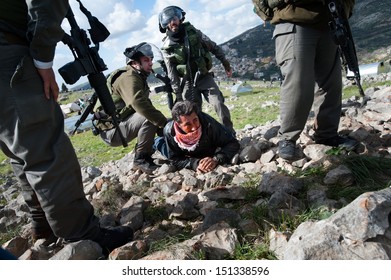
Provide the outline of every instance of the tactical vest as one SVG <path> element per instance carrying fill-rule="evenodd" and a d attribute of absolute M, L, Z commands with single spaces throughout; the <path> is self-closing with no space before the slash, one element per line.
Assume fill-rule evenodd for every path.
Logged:
<path fill-rule="evenodd" d="M 262 20 L 266 21 L 270 21 L 273 17 L 273 9 L 268 5 L 268 1 L 266 0 L 252 0 L 254 7 L 254 11 Z"/>
<path fill-rule="evenodd" d="M 193 79 L 196 72 L 199 71 L 203 74 L 207 74 L 212 67 L 212 58 L 210 52 L 202 45 L 200 36 L 197 34 L 197 30 L 188 22 L 182 23 L 183 24 L 187 34 L 187 39 L 189 44 L 190 52 L 190 61 L 189 65 L 192 73 Z M 180 76 L 183 77 L 187 75 L 187 62 L 188 58 L 187 55 L 188 51 L 185 44 L 179 44 L 175 43 L 168 46 L 163 46 L 162 50 L 163 49 L 169 54 L 169 58 L 172 63 L 176 65 L 176 68 Z"/>
<path fill-rule="evenodd" d="M 309 4 L 319 3 L 323 5 L 325 1 L 321 0 L 252 0 L 254 7 L 254 11 L 259 17 L 265 21 L 271 21 L 273 18 L 276 11 L 283 9 L 288 5 L 294 5 L 297 7 L 304 7 Z M 345 11 L 351 11 L 352 6 L 349 2 L 354 2 L 354 0 L 344 0 L 342 2 L 345 7 Z M 284 15 L 282 19 L 286 19 L 284 18 L 288 15 Z M 302 17 L 306 18 L 308 17 L 304 16 Z M 301 12 L 296 12 L 299 13 Z"/>
<path fill-rule="evenodd" d="M 112 86 L 116 79 L 122 74 L 127 71 L 125 66 L 116 70 L 111 73 L 107 78 L 107 86 L 110 92 L 118 114 L 120 122 L 134 112 L 131 108 L 127 107 L 125 103 L 119 95 L 113 92 Z M 112 121 L 111 116 L 106 115 L 103 111 L 103 108 L 98 98 L 97 104 L 93 110 L 99 114 L 94 114 L 100 116 L 96 125 L 97 128 L 104 131 L 114 128 L 114 125 Z"/>

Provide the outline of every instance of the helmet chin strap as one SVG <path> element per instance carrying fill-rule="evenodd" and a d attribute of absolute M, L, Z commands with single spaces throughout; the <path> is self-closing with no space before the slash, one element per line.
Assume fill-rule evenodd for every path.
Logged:
<path fill-rule="evenodd" d="M 136 61 L 132 61 L 132 63 L 130 65 L 133 69 L 137 71 L 138 73 L 143 74 L 148 76 L 151 73 L 146 71 L 142 68 L 142 66 L 140 62 L 135 60 Z"/>
<path fill-rule="evenodd" d="M 141 63 L 139 61 L 135 60 L 134 60 L 132 61 L 131 61 L 130 65 L 136 70 L 140 71 L 141 69 Z"/>

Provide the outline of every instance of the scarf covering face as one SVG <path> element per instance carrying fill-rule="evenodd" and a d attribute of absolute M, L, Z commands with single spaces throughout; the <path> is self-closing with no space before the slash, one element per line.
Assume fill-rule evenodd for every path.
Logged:
<path fill-rule="evenodd" d="M 167 27 L 167 34 L 173 42 L 178 43 L 184 43 L 184 38 L 186 34 L 185 32 L 185 28 L 184 28 L 183 24 L 180 24 L 177 32 L 174 32 L 170 31 Z"/>
<path fill-rule="evenodd" d="M 194 151 L 198 145 L 202 134 L 201 124 L 198 129 L 192 132 L 188 133 L 184 133 L 177 123 L 175 121 L 174 123 L 174 127 L 175 135 L 174 139 L 180 148 L 186 150 L 190 151 Z"/>

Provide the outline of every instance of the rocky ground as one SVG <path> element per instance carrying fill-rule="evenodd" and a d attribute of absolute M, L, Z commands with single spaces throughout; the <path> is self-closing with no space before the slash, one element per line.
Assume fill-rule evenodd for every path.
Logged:
<path fill-rule="evenodd" d="M 82 168 L 85 195 L 94 204 L 103 226 L 130 225 L 135 231 L 135 239 L 110 254 L 109 259 L 232 259 L 239 244 L 251 244 L 252 248 L 266 247 L 267 254 L 255 258 L 285 259 L 391 259 L 391 187 L 391 86 L 370 87 L 365 93 L 372 98 L 362 109 L 356 97 L 345 101 L 340 124 L 340 133 L 360 141 L 360 146 L 353 151 L 345 151 L 316 144 L 311 140 L 313 119 L 309 117 L 308 124 L 298 142 L 301 147 L 302 158 L 294 162 L 288 162 L 278 157 L 277 142 L 278 120 L 259 127 L 248 126 L 236 133 L 241 145 L 241 151 L 236 162 L 232 165 L 218 167 L 215 171 L 205 174 L 199 174 L 190 170 L 174 170 L 159 154 L 155 154 L 156 162 L 162 165 L 153 176 L 132 171 L 132 153 L 117 161 L 109 162 L 99 167 Z M 8 203 L 0 208 L 0 233 L 22 226 L 22 233 L 2 245 L 21 259 L 102 259 L 101 249 L 98 244 L 87 240 L 65 245 L 59 240 L 49 244 L 44 239 L 31 244 L 27 210 L 15 181 L 11 179 L 0 188 L 1 195 Z M 366 171 L 381 181 L 380 185 L 366 179 L 370 178 L 367 173 L 360 177 L 356 170 L 358 165 L 369 166 L 374 161 L 377 168 Z M 292 229 L 289 223 L 298 223 Z M 306 214 L 310 217 L 301 221 Z"/>

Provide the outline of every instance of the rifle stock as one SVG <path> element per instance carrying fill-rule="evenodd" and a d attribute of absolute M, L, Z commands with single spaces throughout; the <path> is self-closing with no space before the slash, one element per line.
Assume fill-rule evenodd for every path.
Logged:
<path fill-rule="evenodd" d="M 88 18 L 91 26 L 90 33 L 94 37 L 91 39 L 95 42 L 95 47 L 90 47 L 90 40 L 87 36 L 87 32 L 79 27 L 70 6 L 66 17 L 71 27 L 70 34 L 71 35 L 65 34 L 62 41 L 70 48 L 75 58 L 73 62 L 68 63 L 59 69 L 60 74 L 66 83 L 73 84 L 82 76 L 87 75 L 91 87 L 94 88 L 96 95 L 102 105 L 104 111 L 111 117 L 116 130 L 119 134 L 123 146 L 126 147 L 127 143 L 119 127 L 119 117 L 117 113 L 116 108 L 106 83 L 106 79 L 102 72 L 108 69 L 98 52 L 98 43 L 104 41 L 110 33 L 96 18 L 91 16 L 91 14 L 82 4 L 79 0 L 78 0 L 81 10 Z M 104 34 L 99 37 L 95 34 Z"/>

